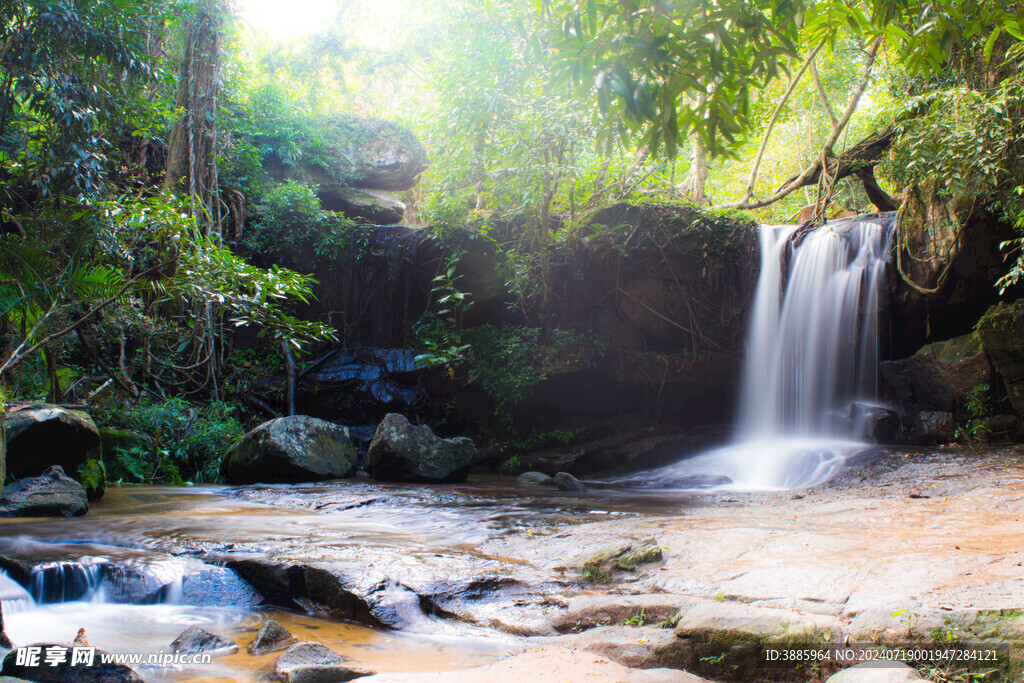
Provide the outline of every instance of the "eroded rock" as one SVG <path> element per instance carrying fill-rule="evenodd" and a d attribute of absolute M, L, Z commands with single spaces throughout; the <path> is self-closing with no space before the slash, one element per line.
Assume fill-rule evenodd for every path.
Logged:
<path fill-rule="evenodd" d="M 355 474 L 357 458 L 354 444 L 346 427 L 307 416 L 290 416 L 267 421 L 248 433 L 229 450 L 225 459 L 227 476 L 236 483 L 281 482 L 298 482 L 350 477 Z"/>
<path fill-rule="evenodd" d="M 350 659 L 321 644 L 310 642 L 302 642 L 291 646 L 275 663 L 275 671 L 279 680 L 285 683 L 333 683 L 353 680 L 361 677 L 373 675 L 374 671 L 350 664 Z"/>
<path fill-rule="evenodd" d="M 22 479 L 3 488 L 3 495 L 0 499 L 0 516 L 7 517 L 55 516 L 72 517 L 85 514 L 88 509 L 88 500 L 86 491 L 78 482 L 66 476 L 62 467 L 54 466 L 43 472 L 41 476 Z"/>
<path fill-rule="evenodd" d="M 522 485 L 556 486 L 555 480 L 552 476 L 539 472 L 534 472 L 524 472 L 517 477 L 516 483 Z"/>
<path fill-rule="evenodd" d="M 171 651 L 175 653 L 195 654 L 200 653 L 208 653 L 214 656 L 224 656 L 236 653 L 239 649 L 237 644 L 233 641 L 209 632 L 197 626 L 193 625 L 181 633 L 170 645 Z"/>
<path fill-rule="evenodd" d="M 265 622 L 260 628 L 253 640 L 247 647 L 247 651 L 251 654 L 258 656 L 271 652 L 287 648 L 297 641 L 282 625 L 272 619 Z"/>
<path fill-rule="evenodd" d="M 569 492 L 582 493 L 587 491 L 586 487 L 577 479 L 572 475 L 566 472 L 558 472 L 553 478 L 554 483 L 558 489 Z"/>
<path fill-rule="evenodd" d="M 378 426 L 366 456 L 365 465 L 367 471 L 377 480 L 437 483 L 453 483 L 465 481 L 476 453 L 476 447 L 470 439 L 463 437 L 444 439 L 437 437 L 427 425 L 413 426 L 405 416 L 389 412 Z"/>

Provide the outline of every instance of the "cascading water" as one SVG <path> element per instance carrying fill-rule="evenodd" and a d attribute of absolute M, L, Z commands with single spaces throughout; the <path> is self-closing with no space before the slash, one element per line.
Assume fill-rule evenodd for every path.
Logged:
<path fill-rule="evenodd" d="M 868 448 L 862 425 L 853 417 L 876 399 L 879 326 L 879 310 L 885 285 L 887 258 L 894 217 L 889 214 L 835 221 L 810 234 L 798 235 L 794 226 L 761 226 L 761 271 L 754 302 L 735 441 L 731 445 L 684 460 L 672 466 L 635 476 L 632 480 L 664 487 L 691 488 L 717 486 L 741 489 L 780 489 L 812 486 L 833 477 L 851 456 Z"/>

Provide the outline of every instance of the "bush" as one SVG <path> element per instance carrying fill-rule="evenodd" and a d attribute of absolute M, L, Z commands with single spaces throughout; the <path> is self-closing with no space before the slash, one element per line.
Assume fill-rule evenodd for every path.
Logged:
<path fill-rule="evenodd" d="M 103 427 L 121 430 L 117 438 L 108 440 L 105 458 L 109 480 L 139 483 L 214 483 L 220 481 L 220 464 L 228 448 L 245 433 L 235 416 L 235 407 L 224 402 L 190 403 L 177 397 L 161 402 L 142 401 L 128 407 L 111 410 L 99 419 Z"/>
<path fill-rule="evenodd" d="M 357 223 L 337 213 L 323 210 L 315 186 L 291 181 L 278 186 L 268 194 L 262 206 L 259 218 L 243 241 L 243 247 L 258 261 L 266 261 L 307 272 L 313 267 L 342 261 L 347 258 L 358 257 L 366 247 L 369 233 L 358 228 Z"/>

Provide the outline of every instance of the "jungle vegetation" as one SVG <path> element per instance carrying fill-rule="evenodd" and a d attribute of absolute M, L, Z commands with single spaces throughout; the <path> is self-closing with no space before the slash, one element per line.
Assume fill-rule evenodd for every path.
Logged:
<path fill-rule="evenodd" d="M 804 206 L 812 217 L 895 208 L 904 189 L 932 178 L 954 202 L 970 196 L 972 211 L 986 210 L 1024 229 L 1022 95 L 1024 5 L 990 0 L 487 0 L 429 0 L 388 4 L 389 14 L 371 0 L 339 0 L 326 21 L 303 33 L 275 36 L 248 22 L 244 0 L 11 0 L 0 5 L 0 377 L 5 398 L 89 404 L 110 426 L 158 431 L 161 443 L 221 443 L 239 433 L 241 387 L 256 373 L 336 335 L 327 324 L 295 315 L 295 304 L 312 299 L 315 283 L 298 258 L 272 263 L 252 257 L 261 240 L 305 245 L 288 216 L 312 216 L 340 236 L 352 223 L 311 204 L 309 188 L 267 193 L 260 170 L 269 156 L 291 161 L 317 153 L 324 121 L 339 114 L 388 118 L 409 128 L 423 141 L 432 160 L 418 187 L 406 193 L 407 219 L 439 232 L 467 227 L 485 236 L 496 225 L 515 227 L 499 244 L 513 288 L 526 289 L 551 246 L 569 238 L 587 212 L 612 202 L 679 201 L 714 209 L 746 210 L 762 221 L 794 220 Z M 217 450 L 208 448 L 200 463 L 179 448 L 161 451 L 169 466 L 139 468 L 134 479 L 215 479 Z M 233 342 L 238 329 L 253 330 L 265 339 L 259 351 L 236 352 Z M 249 241 L 238 241 L 239 221 L 248 221 Z"/>

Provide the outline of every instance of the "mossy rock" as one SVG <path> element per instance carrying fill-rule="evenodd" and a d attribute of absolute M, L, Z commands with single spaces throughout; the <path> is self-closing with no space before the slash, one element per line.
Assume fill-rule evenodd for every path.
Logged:
<path fill-rule="evenodd" d="M 11 405 L 3 416 L 6 429 L 6 474 L 15 479 L 39 476 L 54 464 L 71 476 L 87 476 L 92 485 L 82 482 L 89 493 L 90 501 L 102 496 L 105 485 L 102 463 L 101 446 L 99 430 L 87 412 L 72 410 L 56 405 L 34 403 Z"/>
<path fill-rule="evenodd" d="M 656 539 L 646 539 L 635 543 L 626 543 L 603 550 L 583 562 L 582 568 L 584 581 L 595 584 L 607 584 L 614 581 L 616 572 L 633 572 L 639 565 L 660 562 L 663 558 L 663 549 Z"/>
<path fill-rule="evenodd" d="M 229 450 L 224 462 L 228 478 L 237 483 L 305 482 L 354 476 L 356 470 L 357 454 L 348 428 L 308 416 L 291 416 L 268 421 L 246 434 Z"/>

